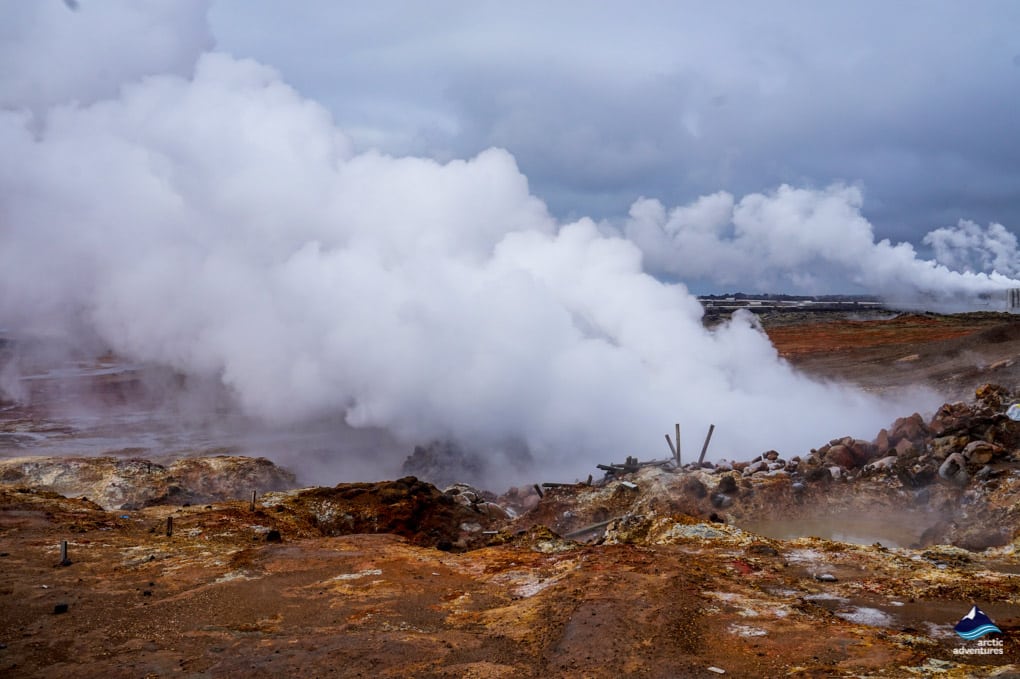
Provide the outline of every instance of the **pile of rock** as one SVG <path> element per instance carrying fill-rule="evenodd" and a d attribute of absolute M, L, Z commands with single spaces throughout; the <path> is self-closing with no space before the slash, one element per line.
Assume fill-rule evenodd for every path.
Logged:
<path fill-rule="evenodd" d="M 974 403 L 961 402 L 943 405 L 927 423 L 918 413 L 897 420 L 890 429 L 883 429 L 872 442 L 848 436 L 831 440 L 802 458 L 798 456 L 784 461 L 776 451 L 770 451 L 746 463 L 725 463 L 717 466 L 717 472 L 736 470 L 746 477 L 793 475 L 800 481 L 822 483 L 884 474 L 896 476 L 907 488 L 919 488 L 940 480 L 963 487 L 975 479 L 988 479 L 996 474 L 1002 464 L 1020 460 L 1015 454 L 1020 444 L 1020 423 L 1006 416 L 1005 411 L 1012 398 L 1010 392 L 1001 386 L 988 384 L 978 389 Z"/>
<path fill-rule="evenodd" d="M 803 462 L 805 480 L 815 481 L 881 474 L 896 475 L 906 487 L 920 488 L 938 479 L 964 487 L 974 479 L 987 479 L 997 473 L 997 464 L 1014 461 L 1013 453 L 1020 442 L 1020 424 L 1006 416 L 1005 410 L 1011 399 L 1010 391 L 996 384 L 986 384 L 977 389 L 975 403 L 956 403 L 943 405 L 927 423 L 918 413 L 897 420 L 889 429 L 882 429 L 872 442 L 850 437 L 830 440 L 825 446 L 813 451 Z"/>
<path fill-rule="evenodd" d="M 283 521 L 300 535 L 394 534 L 405 538 L 412 544 L 435 547 L 447 551 L 462 551 L 486 544 L 494 533 L 509 521 L 508 513 L 489 499 L 492 495 L 462 484 L 442 492 L 431 484 L 410 476 L 391 481 L 338 484 L 334 487 L 317 487 L 268 494 L 261 499 L 260 505 L 272 519 Z"/>

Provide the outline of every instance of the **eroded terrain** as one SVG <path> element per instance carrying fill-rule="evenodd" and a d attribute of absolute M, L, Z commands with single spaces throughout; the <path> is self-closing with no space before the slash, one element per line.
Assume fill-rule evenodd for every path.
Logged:
<path fill-rule="evenodd" d="M 839 436 L 789 460 L 769 451 L 754 459 L 709 466 L 624 463 L 614 472 L 577 485 L 512 489 L 499 496 L 459 485 L 443 490 L 414 479 L 302 489 L 292 475 L 270 462 L 215 451 L 183 460 L 144 460 L 126 452 L 86 459 L 24 457 L 24 448 L 11 448 L 0 464 L 0 675 L 15 677 L 271 676 L 600 677 L 639 676 L 961 677 L 1020 676 L 1020 520 L 1020 424 L 1004 414 L 1017 396 L 1012 362 L 1020 343 L 1012 318 L 985 314 L 953 317 L 908 316 L 867 322 L 833 318 L 832 325 L 765 322 L 781 354 L 808 371 L 855 381 L 877 391 L 920 381 L 954 390 L 961 398 L 929 416 L 906 414 L 868 441 Z M 996 622 L 1002 654 L 977 654 L 952 628 L 975 602 Z M 45 420 L 11 405 L 5 427 L 9 434 L 45 428 Z"/>

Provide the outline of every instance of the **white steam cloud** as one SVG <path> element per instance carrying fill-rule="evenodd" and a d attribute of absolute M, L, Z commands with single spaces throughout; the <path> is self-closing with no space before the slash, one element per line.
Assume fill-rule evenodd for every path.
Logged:
<path fill-rule="evenodd" d="M 1017 237 L 1000 224 L 992 223 L 985 229 L 970 220 L 960 220 L 957 226 L 940 228 L 928 233 L 922 241 L 933 249 L 936 260 L 944 266 L 969 272 L 983 272 L 994 271 L 1015 277 L 1020 271 L 1020 254 Z"/>
<path fill-rule="evenodd" d="M 1020 284 L 1009 276 L 1016 275 L 1020 261 L 1016 238 L 997 223 L 986 229 L 964 220 L 955 228 L 943 228 L 930 232 L 923 241 L 935 250 L 935 261 L 921 259 L 911 244 L 875 240 L 872 225 L 861 214 L 862 194 L 859 188 L 837 184 L 824 190 L 800 189 L 784 185 L 770 194 L 751 194 L 739 200 L 723 191 L 669 211 L 655 199 L 641 199 L 634 203 L 623 229 L 626 236 L 641 248 L 651 271 L 689 279 L 700 279 L 768 291 L 845 292 L 829 289 L 835 281 L 850 282 L 861 290 L 900 302 L 965 300 Z"/>
<path fill-rule="evenodd" d="M 550 470 L 582 476 L 591 463 L 666 452 L 662 435 L 677 421 L 699 438 L 711 423 L 718 425 L 713 454 L 741 458 L 775 447 L 792 456 L 839 434 L 871 436 L 896 416 L 933 403 L 893 404 L 851 389 L 810 381 L 787 366 L 748 316 L 710 332 L 702 327 L 700 306 L 683 285 L 663 283 L 642 269 L 725 280 L 728 271 L 753 272 L 765 281 L 780 275 L 807 286 L 820 267 L 835 267 L 873 289 L 957 285 L 973 291 L 1013 283 L 996 274 L 954 273 L 938 263 L 920 261 L 909 244 L 875 243 L 855 189 L 840 186 L 816 192 L 783 187 L 772 195 L 712 195 L 668 213 L 654 200 L 636 201 L 622 238 L 588 219 L 562 224 L 551 218 L 508 152 L 494 149 L 450 163 L 356 152 L 322 107 L 301 97 L 266 66 L 211 51 L 196 57 L 187 76 L 176 67 L 203 42 L 181 39 L 160 60 L 103 76 L 86 88 L 95 65 L 82 66 L 75 82 L 52 82 L 36 93 L 28 85 L 31 59 L 16 61 L 29 71 L 3 80 L 0 102 L 0 327 L 99 340 L 118 354 L 224 383 L 247 414 L 272 422 L 292 424 L 340 414 L 354 427 L 383 427 L 408 444 L 442 437 L 499 451 L 524 444 Z M 201 4 L 155 3 L 161 9 L 188 26 Z M 74 13 L 57 3 L 57 26 L 100 7 L 85 3 Z"/>

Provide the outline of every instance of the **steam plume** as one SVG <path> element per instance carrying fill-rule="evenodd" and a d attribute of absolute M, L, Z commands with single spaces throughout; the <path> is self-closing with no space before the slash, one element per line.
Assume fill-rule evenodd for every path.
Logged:
<path fill-rule="evenodd" d="M 324 109 L 287 86 L 273 69 L 199 48 L 185 39 L 168 50 L 162 73 L 123 71 L 114 94 L 105 80 L 90 88 L 79 82 L 28 97 L 22 77 L 6 81 L 0 96 L 0 270 L 0 326 L 76 338 L 89 337 L 133 360 L 155 363 L 226 385 L 245 413 L 270 422 L 292 424 L 340 414 L 354 427 L 382 427 L 407 444 L 443 437 L 494 451 L 527 448 L 553 474 L 628 454 L 644 457 L 664 452 L 662 433 L 678 420 L 698 435 L 715 422 L 714 454 L 742 458 L 772 446 L 793 455 L 836 434 L 872 435 L 896 413 L 932 405 L 924 400 L 897 406 L 851 389 L 810 381 L 784 363 L 750 317 L 739 316 L 713 333 L 702 328 L 700 306 L 683 284 L 666 284 L 643 270 L 719 278 L 738 270 L 810 284 L 827 266 L 874 285 L 939 286 L 948 282 L 975 289 L 1011 283 L 998 274 L 954 273 L 938 263 L 919 261 L 909 244 L 874 243 L 855 189 L 839 186 L 820 192 L 788 188 L 739 200 L 719 193 L 668 213 L 653 199 L 636 202 L 622 237 L 588 219 L 559 224 L 533 194 L 510 153 L 496 148 L 450 163 L 370 152 L 358 154 Z M 193 54 L 194 70 L 181 76 L 172 65 Z M 95 9 L 86 5 L 58 20 L 73 20 Z"/>
<path fill-rule="evenodd" d="M 872 226 L 861 213 L 863 196 L 859 188 L 836 184 L 822 191 L 783 186 L 769 194 L 751 194 L 739 200 L 722 191 L 668 211 L 655 199 L 640 199 L 633 204 L 623 232 L 644 251 L 650 270 L 664 274 L 762 290 L 802 291 L 810 293 L 845 292 L 848 281 L 860 290 L 900 302 L 967 300 L 1020 284 L 1009 276 L 1017 273 L 1017 239 L 997 223 L 985 230 L 972 222 L 963 221 L 955 228 L 943 228 L 930 232 L 923 241 L 935 250 L 936 260 L 923 260 L 909 243 L 893 244 L 887 239 L 876 242 Z"/>

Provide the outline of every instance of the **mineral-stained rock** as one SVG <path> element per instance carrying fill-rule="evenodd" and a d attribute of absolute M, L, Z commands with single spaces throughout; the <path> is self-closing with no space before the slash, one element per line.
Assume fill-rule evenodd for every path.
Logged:
<path fill-rule="evenodd" d="M 890 455 L 876 460 L 870 463 L 866 466 L 866 470 L 870 472 L 892 469 L 893 465 L 898 461 L 898 457 L 894 455 Z"/>
<path fill-rule="evenodd" d="M 866 441 L 858 439 L 854 439 L 849 447 L 854 457 L 854 465 L 857 467 L 863 466 L 876 457 L 878 451 L 876 446 Z"/>
<path fill-rule="evenodd" d="M 825 454 L 825 460 L 830 466 L 835 465 L 846 468 L 851 468 L 856 466 L 857 462 L 856 458 L 851 448 L 840 443 L 830 447 Z"/>
<path fill-rule="evenodd" d="M 973 409 L 968 404 L 961 402 L 942 405 L 932 419 L 929 425 L 929 432 L 936 437 L 965 430 L 969 427 L 974 415 Z"/>
<path fill-rule="evenodd" d="M 998 384 L 987 383 L 977 388 L 975 392 L 975 396 L 980 405 L 992 410 L 998 410 L 1009 397 L 1009 390 Z"/>
<path fill-rule="evenodd" d="M 716 490 L 718 493 L 731 494 L 735 493 L 737 490 L 737 486 L 736 479 L 731 475 L 724 475 L 720 480 Z"/>
<path fill-rule="evenodd" d="M 883 428 L 880 431 L 874 442 L 877 450 L 877 455 L 884 456 L 892 448 L 892 444 L 891 444 L 888 430 Z"/>
<path fill-rule="evenodd" d="M 983 441 L 973 441 L 965 446 L 962 453 L 967 462 L 974 465 L 987 465 L 992 459 L 1007 452 L 999 446 Z"/>
<path fill-rule="evenodd" d="M 28 486 L 52 491 L 68 497 L 87 497 L 107 509 L 132 509 L 159 504 L 194 504 L 250 497 L 252 490 L 258 493 L 293 488 L 296 484 L 295 475 L 266 459 L 237 456 L 184 457 L 167 466 L 149 460 L 106 457 L 25 457 L 0 460 L 0 483 Z"/>
<path fill-rule="evenodd" d="M 929 451 L 936 459 L 943 460 L 950 454 L 957 451 L 961 446 L 960 439 L 963 437 L 951 436 L 942 436 L 931 440 Z M 963 439 L 963 445 L 966 445 L 966 439 Z"/>
<path fill-rule="evenodd" d="M 941 478 L 961 486 L 965 485 L 970 480 L 966 470 L 966 462 L 963 456 L 958 453 L 954 453 L 949 455 L 939 468 L 938 473 Z"/>
<path fill-rule="evenodd" d="M 919 413 L 915 413 L 908 417 L 897 419 L 894 423 L 890 435 L 890 441 L 897 442 L 904 439 L 915 441 L 922 439 L 927 430 L 924 421 Z"/>
<path fill-rule="evenodd" d="M 331 488 L 313 488 L 268 495 L 262 501 L 266 507 L 278 507 L 297 516 L 307 524 L 308 530 L 326 536 L 368 533 L 392 533 L 406 538 L 414 544 L 448 549 L 465 549 L 480 538 L 481 529 L 502 525 L 507 518 L 506 512 L 490 510 L 488 502 L 461 504 L 454 496 L 442 492 L 432 485 L 411 476 L 392 481 L 340 484 Z"/>
<path fill-rule="evenodd" d="M 704 498 L 708 493 L 705 484 L 696 477 L 691 476 L 684 479 L 682 486 L 684 492 L 692 495 L 697 498 Z M 732 482 L 733 480 L 731 476 L 727 475 L 722 478 L 728 479 Z M 733 484 L 734 491 L 736 487 L 735 481 Z"/>
<path fill-rule="evenodd" d="M 896 445 L 893 451 L 897 456 L 904 460 L 916 458 L 920 451 L 918 445 L 913 441 L 909 439 L 901 439 Z"/>

